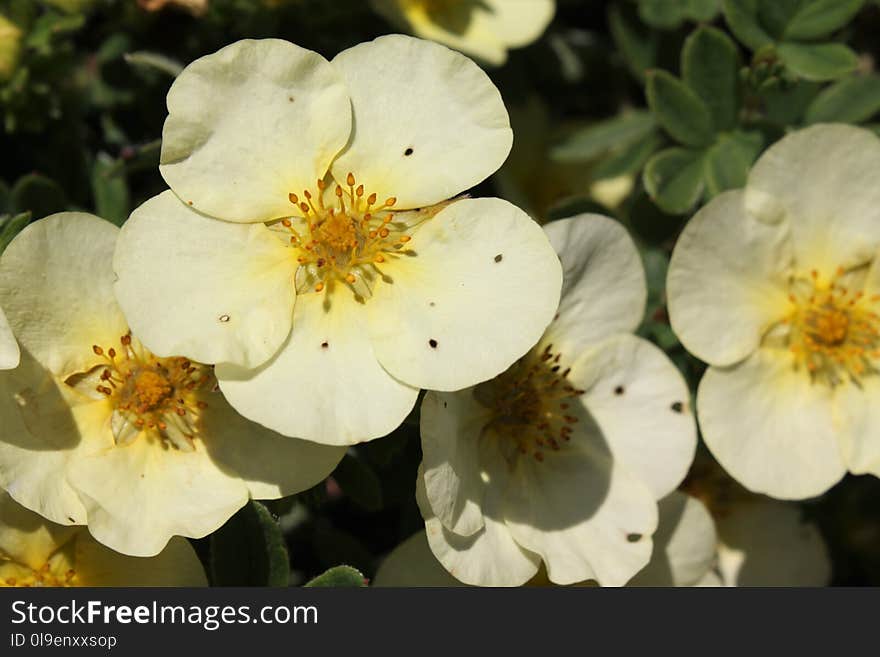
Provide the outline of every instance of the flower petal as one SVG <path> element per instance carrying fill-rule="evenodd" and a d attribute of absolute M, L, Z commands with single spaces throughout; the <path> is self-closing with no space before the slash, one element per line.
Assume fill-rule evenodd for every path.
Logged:
<path fill-rule="evenodd" d="M 484 524 L 481 508 L 485 483 L 481 477 L 480 456 L 481 432 L 488 420 L 487 411 L 475 400 L 472 388 L 450 393 L 427 392 L 421 406 L 420 427 L 426 495 L 434 513 L 445 528 L 461 536 L 470 536 L 482 528 Z"/>
<path fill-rule="evenodd" d="M 799 264 L 805 271 L 814 269 L 826 276 L 832 276 L 840 265 L 846 268 L 864 263 L 874 256 L 880 244 L 880 188 L 875 184 L 880 171 L 880 140 L 874 133 L 858 127 L 840 124 L 815 125 L 790 134 L 769 148 L 753 166 L 746 187 L 746 206 L 759 218 L 768 222 L 785 221 L 790 224 L 795 254 Z"/>
<path fill-rule="evenodd" d="M 433 512 L 426 498 L 424 476 L 420 467 L 417 477 L 416 496 L 419 508 L 425 521 L 427 541 L 433 554 L 453 577 L 464 583 L 476 586 L 519 586 L 525 584 L 538 572 L 540 558 L 517 544 L 501 517 L 501 489 L 497 486 L 488 486 L 483 502 L 484 527 L 471 536 L 464 537 L 445 529 Z"/>
<path fill-rule="evenodd" d="M 16 502 L 6 493 L 0 491 L 0 555 L 34 569 L 39 569 L 56 549 L 65 543 L 77 529 L 72 527 L 65 527 L 48 521 L 38 514 L 27 509 Z"/>
<path fill-rule="evenodd" d="M 762 348 L 741 364 L 728 368 L 709 367 L 699 386 L 697 400 L 698 419 L 705 442 L 715 457 L 730 475 L 751 491 L 783 499 L 801 499 L 822 494 L 842 477 L 846 470 L 832 413 L 832 392 L 827 386 L 812 383 L 804 368 L 796 371 L 793 355 L 785 351 Z"/>
<path fill-rule="evenodd" d="M 880 477 L 880 383 L 876 376 L 865 376 L 857 385 L 848 381 L 835 390 L 834 403 L 836 417 L 842 426 L 840 433 L 842 447 L 848 470 L 855 474 L 870 473 Z"/>
<path fill-rule="evenodd" d="M 457 587 L 463 585 L 448 572 L 431 552 L 425 531 L 419 531 L 401 543 L 383 560 L 372 582 L 373 587 Z"/>
<path fill-rule="evenodd" d="M 721 194 L 700 210 L 689 222 L 676 245 L 670 263 L 667 285 L 670 320 L 673 329 L 688 351 L 712 365 L 723 366 L 742 360 L 754 350 L 771 324 L 783 318 L 789 305 L 787 294 L 788 273 L 792 262 L 791 246 L 786 224 L 769 225 L 754 220 L 745 212 L 741 190 Z"/>
<path fill-rule="evenodd" d="M 457 390 L 490 378 L 502 372 L 536 343 L 557 310 L 562 275 L 559 260 L 542 230 L 521 210 L 501 199 L 465 199 L 453 203 L 415 230 L 410 244 L 416 256 L 389 259 L 381 269 L 394 282 L 377 284 L 372 298 L 366 303 L 373 346 L 380 362 L 393 376 L 411 385 L 434 390 Z"/>
<path fill-rule="evenodd" d="M 346 452 L 345 448 L 328 446 L 280 435 L 246 419 L 233 410 L 218 391 L 203 397 L 208 406 L 202 417 L 202 428 L 204 433 L 207 453 L 215 465 L 230 476 L 242 479 L 254 499 L 275 499 L 303 491 L 325 479 L 335 468 Z"/>
<path fill-rule="evenodd" d="M 563 268 L 563 285 L 558 315 L 548 329 L 545 340 L 551 342 L 564 352 L 574 354 L 615 333 L 635 331 L 643 318 L 647 294 L 644 269 L 638 252 L 627 232 L 618 222 L 598 214 L 582 214 L 571 218 L 549 222 L 544 229 L 561 260 Z"/>
<path fill-rule="evenodd" d="M 719 547 L 718 564 L 724 583 L 729 586 L 771 586 L 782 587 L 827 585 L 831 576 L 831 566 L 828 550 L 816 526 L 804 520 L 802 509 L 796 505 L 767 500 L 756 500 L 736 505 L 718 519 Z"/>
<path fill-rule="evenodd" d="M 5 313 L 0 308 L 0 370 L 11 369 L 17 367 L 20 361 L 20 349 L 6 317 Z"/>
<path fill-rule="evenodd" d="M 650 563 L 629 582 L 629 586 L 674 586 L 681 587 L 698 585 L 710 572 L 715 560 L 717 539 L 714 520 L 702 502 L 685 494 L 675 491 L 659 502 L 659 527 L 653 538 L 654 548 Z"/>
<path fill-rule="evenodd" d="M 693 459 L 696 448 L 696 423 L 690 408 L 688 387 L 680 372 L 660 349 L 645 340 L 632 335 L 621 335 L 606 340 L 587 353 L 572 366 L 571 379 L 575 386 L 588 391 L 580 398 L 601 428 L 615 459 L 619 459 L 651 488 L 657 500 L 672 492 L 684 478 Z"/>
<path fill-rule="evenodd" d="M 155 556 L 147 558 L 134 557 L 120 554 L 98 543 L 83 530 L 76 540 L 75 560 L 77 576 L 83 586 L 109 587 L 203 587 L 208 585 L 204 570 L 193 548 L 185 538 L 173 537 L 164 549 Z"/>
<path fill-rule="evenodd" d="M 342 182 L 350 172 L 381 199 L 395 197 L 397 208 L 410 209 L 432 205 L 450 198 L 484 180 L 502 164 L 510 151 L 512 139 L 508 115 L 499 92 L 485 73 L 466 57 L 437 44 L 401 35 L 386 35 L 341 52 L 332 62 L 345 79 L 351 97 L 354 125 L 350 142 L 330 167 L 334 178 Z"/>
<path fill-rule="evenodd" d="M 248 500 L 248 490 L 241 480 L 224 472 L 215 465 L 202 444 L 197 441 L 195 451 L 185 452 L 175 449 L 166 449 L 150 441 L 139 439 L 124 447 L 118 446 L 77 459 L 69 464 L 68 478 L 79 493 L 87 510 L 89 531 L 99 541 L 117 552 L 138 557 L 154 556 L 163 550 L 171 537 L 175 535 L 200 538 L 218 529 Z M 93 434 L 101 429 L 95 427 L 89 433 Z"/>
<path fill-rule="evenodd" d="M 236 42 L 189 64 L 171 86 L 167 100 L 169 115 L 164 125 L 160 173 L 179 198 L 202 212 L 227 221 L 262 222 L 292 214 L 288 194 L 314 188 L 318 179 L 323 178 L 333 157 L 344 147 L 351 130 L 350 100 L 338 70 L 318 54 L 279 39 L 245 40 Z"/>
<path fill-rule="evenodd" d="M 329 445 L 350 445 L 386 435 L 400 424 L 415 404 L 418 389 L 397 381 L 383 369 L 377 360 L 364 325 L 363 308 L 343 289 L 330 296 L 313 292 L 299 295 L 296 302 L 292 331 L 289 339 L 273 359 L 256 371 L 221 364 L 215 369 L 220 386 L 233 408 L 249 418 L 279 433 Z"/>
<path fill-rule="evenodd" d="M 135 335 L 154 353 L 161 356 L 182 355 L 204 363 L 228 362 L 249 367 L 260 365 L 275 354 L 290 332 L 295 294 L 293 279 L 297 264 L 290 251 L 264 225 L 239 225 L 210 219 L 191 210 L 167 190 L 136 209 L 121 231 L 113 262 L 118 279 L 114 290 Z"/>
<path fill-rule="evenodd" d="M 591 579 L 604 586 L 622 586 L 648 563 L 652 549 L 651 537 L 657 526 L 657 505 L 652 492 L 613 457 L 596 426 L 588 427 L 590 420 L 584 408 L 575 411 L 580 417 L 571 441 L 558 451 L 546 450 L 543 460 L 519 459 L 505 494 L 504 513 L 506 523 L 518 545 L 542 556 L 550 580 L 557 584 L 571 584 Z"/>
<path fill-rule="evenodd" d="M 115 345 L 128 330 L 125 320 L 116 304 L 112 291 L 113 273 L 109 265 L 119 230 L 113 225 L 95 216 L 83 213 L 59 213 L 30 224 L 10 242 L 0 259 L 0 302 L 14 334 L 25 349 L 54 374 L 64 376 L 87 369 L 97 360 L 91 345 Z"/>

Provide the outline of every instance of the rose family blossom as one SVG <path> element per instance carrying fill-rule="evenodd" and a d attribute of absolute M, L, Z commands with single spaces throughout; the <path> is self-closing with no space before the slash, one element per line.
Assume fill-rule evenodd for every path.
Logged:
<path fill-rule="evenodd" d="M 668 276 L 669 309 L 673 329 L 689 351 L 710 365 L 699 386 L 696 409 L 706 444 L 724 468 L 748 489 L 787 500 L 819 495 L 837 482 L 845 472 L 880 474 L 880 377 L 876 376 L 880 353 L 880 261 L 877 257 L 880 240 L 880 138 L 865 130 L 845 125 L 819 125 L 790 134 L 769 149 L 752 168 L 745 190 L 723 193 L 699 211 L 687 225 L 673 253 Z"/>
<path fill-rule="evenodd" d="M 712 572 L 716 554 L 716 537 L 713 519 L 700 501 L 676 491 L 659 501 L 659 525 L 653 541 L 653 551 L 649 564 L 629 582 L 628 586 L 692 586 L 704 584 Z M 380 567 L 373 582 L 373 586 L 422 587 L 462 585 L 437 560 L 429 547 L 425 531 L 420 531 L 403 542 L 388 555 Z M 541 571 L 525 585 L 531 586 L 550 585 L 545 573 Z M 578 585 L 595 585 L 590 580 Z"/>
<path fill-rule="evenodd" d="M 124 226 L 114 260 L 117 296 L 135 334 L 158 355 L 180 354 L 214 364 L 221 389 L 238 412 L 283 434 L 329 444 L 351 444 L 382 436 L 396 428 L 413 407 L 419 388 L 454 390 L 485 380 L 504 370 L 536 342 L 555 312 L 561 283 L 560 263 L 542 230 L 522 211 L 497 198 L 447 200 L 493 173 L 510 151 L 511 137 L 507 114 L 497 89 L 473 62 L 441 45 L 393 34 L 346 50 L 331 61 L 281 40 L 240 41 L 188 65 L 169 91 L 160 170 L 171 189 L 140 206 Z"/>
<path fill-rule="evenodd" d="M 22 507 L 5 494 L 0 494 L 0 587 L 159 586 L 195 587 L 208 585 L 199 560 L 190 544 L 184 538 L 174 537 L 157 556 L 145 558 L 126 556 L 113 551 L 94 540 L 85 528 L 57 525 Z"/>
<path fill-rule="evenodd" d="M 159 553 L 173 535 L 202 537 L 218 528 L 250 498 L 276 498 L 309 488 L 332 471 L 344 453 L 341 449 L 283 437 L 237 415 L 217 391 L 211 367 L 180 357 L 158 358 L 145 349 L 130 331 L 113 297 L 111 261 L 119 229 L 108 222 L 83 213 L 60 213 L 31 224 L 15 237 L 0 258 L 0 298 L 23 349 L 22 365 L 0 375 L 0 415 L 4 427 L 0 443 L 0 484 L 16 501 L 56 523 L 86 525 L 98 541 L 124 554 L 147 557 Z"/>
<path fill-rule="evenodd" d="M 631 334 L 642 320 L 646 298 L 645 276 L 636 247 L 619 223 L 598 215 L 584 215 L 549 223 L 544 227 L 564 266 L 563 295 L 555 319 L 536 346 L 499 377 L 458 392 L 428 392 L 421 407 L 422 466 L 417 481 L 417 499 L 426 524 L 428 542 L 437 558 L 458 580 L 475 585 L 520 585 L 534 576 L 543 561 L 551 582 L 566 584 L 592 579 L 603 585 L 623 585 L 648 563 L 651 553 L 651 536 L 657 527 L 657 501 L 674 490 L 688 469 L 696 446 L 695 422 L 689 408 L 688 391 L 681 374 L 657 347 Z"/>
<path fill-rule="evenodd" d="M 555 14 L 555 0 L 371 0 L 375 9 L 395 24 L 423 38 L 442 43 L 493 65 L 501 65 L 506 61 L 508 49 L 526 46 L 539 38 Z"/>

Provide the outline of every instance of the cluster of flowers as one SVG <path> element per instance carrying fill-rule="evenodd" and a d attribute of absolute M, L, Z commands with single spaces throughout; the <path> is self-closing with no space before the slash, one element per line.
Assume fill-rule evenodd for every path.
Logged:
<path fill-rule="evenodd" d="M 495 172 L 508 155 L 513 137 L 502 98 L 484 72 L 466 57 L 434 43 L 393 34 L 346 50 L 330 60 L 281 40 L 240 41 L 189 64 L 170 89 L 159 171 L 170 189 L 138 207 L 121 229 L 86 213 L 62 213 L 34 222 L 14 239 L 0 258 L 0 417 L 0 485 L 8 494 L 0 507 L 0 584 L 200 584 L 205 577 L 184 537 L 205 537 L 250 499 L 276 499 L 309 488 L 331 473 L 348 446 L 387 435 L 414 409 L 420 389 L 423 461 L 417 477 L 417 499 L 426 527 L 386 562 L 380 581 L 514 586 L 536 581 L 609 585 L 736 583 L 743 564 L 740 535 L 754 523 L 771 528 L 761 540 L 798 531 L 814 562 L 823 560 L 821 542 L 785 503 L 756 500 L 713 473 L 684 480 L 696 455 L 696 423 L 684 378 L 661 350 L 633 334 L 643 317 L 647 286 L 638 251 L 624 229 L 611 218 L 585 214 L 541 226 L 503 199 L 459 196 Z M 880 166 L 880 139 L 848 126 L 818 126 L 786 137 L 760 158 L 744 190 L 720 195 L 693 217 L 674 251 L 668 279 L 670 322 L 688 350 L 709 363 L 695 404 L 707 445 L 724 468 L 748 490 L 791 501 L 824 492 L 847 471 L 880 473 L 875 363 L 880 356 L 878 268 L 880 190 L 869 181 Z"/>

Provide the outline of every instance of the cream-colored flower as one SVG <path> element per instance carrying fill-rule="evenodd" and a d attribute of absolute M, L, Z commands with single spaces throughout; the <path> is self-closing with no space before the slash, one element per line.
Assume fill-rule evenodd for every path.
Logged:
<path fill-rule="evenodd" d="M 636 247 L 619 223 L 598 215 L 581 215 L 544 226 L 563 263 L 564 283 L 558 314 L 536 347 L 495 379 L 458 392 L 428 392 L 420 409 L 423 462 L 417 482 L 417 495 L 432 551 L 449 571 L 464 583 L 483 585 L 520 585 L 534 576 L 543 561 L 550 581 L 564 585 L 593 578 L 603 585 L 623 585 L 645 566 L 651 554 L 651 536 L 657 527 L 657 501 L 674 490 L 684 476 L 695 452 L 696 434 L 686 384 L 677 369 L 657 347 L 631 334 L 643 317 L 646 294 L 644 273 Z"/>
<path fill-rule="evenodd" d="M 555 0 L 371 0 L 375 9 L 393 23 L 420 37 L 444 44 L 492 65 L 501 65 L 507 60 L 507 50 L 525 46 L 537 40 L 543 33 L 555 14 Z"/>
<path fill-rule="evenodd" d="M 697 401 L 698 418 L 706 443 L 723 467 L 749 490 L 788 500 L 819 495 L 834 484 L 847 472 L 880 474 L 880 315 L 880 185 L 880 138 L 868 131 L 847 125 L 820 125 L 792 133 L 770 148 L 752 168 L 745 190 L 723 193 L 698 212 L 685 229 L 673 253 L 667 280 L 671 325 L 687 349 L 710 365 L 700 384 Z"/>
<path fill-rule="evenodd" d="M 239 412 L 281 433 L 329 444 L 351 444 L 388 434 L 411 411 L 420 388 L 454 390 L 485 380 L 504 370 L 538 340 L 556 309 L 561 281 L 559 262 L 544 233 L 521 210 L 497 198 L 447 200 L 486 178 L 504 160 L 512 144 L 507 114 L 497 89 L 473 62 L 441 45 L 393 34 L 346 50 L 331 61 L 281 40 L 240 41 L 189 65 L 170 88 L 160 171 L 172 189 L 140 206 L 124 226 L 114 260 L 117 296 L 135 334 L 157 355 L 179 354 L 214 364 L 221 389 Z"/>
<path fill-rule="evenodd" d="M 629 582 L 627 586 L 688 586 L 703 585 L 711 575 L 716 556 L 716 535 L 713 520 L 701 502 L 679 492 L 673 492 L 659 502 L 659 525 L 653 539 L 653 551 L 648 565 Z M 373 582 L 373 586 L 406 587 L 462 586 L 462 584 L 447 571 L 432 553 L 424 531 L 420 531 L 396 547 L 383 561 Z M 531 586 L 550 584 L 543 569 L 525 585 Z M 591 581 L 577 583 L 584 586 L 596 585 Z"/>
<path fill-rule="evenodd" d="M 110 223 L 86 213 L 61 213 L 33 223 L 16 236 L 0 258 L 0 300 L 22 345 L 22 365 L 0 375 L 0 419 L 4 428 L 0 443 L 0 484 L 19 503 L 60 525 L 86 524 L 95 539 L 119 552 L 140 557 L 158 554 L 173 534 L 199 538 L 217 529 L 250 498 L 276 498 L 309 488 L 330 473 L 341 458 L 344 450 L 279 436 L 237 415 L 216 389 L 212 368 L 180 357 L 158 358 L 145 349 L 131 333 L 113 295 L 112 257 L 119 230 Z"/>
<path fill-rule="evenodd" d="M 0 587 L 50 587 L 161 586 L 194 587 L 207 585 L 204 571 L 193 549 L 185 539 L 176 536 L 157 556 L 146 558 L 126 556 L 113 551 L 94 540 L 84 528 L 63 526 L 52 523 L 19 505 L 4 493 L 0 493 Z"/>

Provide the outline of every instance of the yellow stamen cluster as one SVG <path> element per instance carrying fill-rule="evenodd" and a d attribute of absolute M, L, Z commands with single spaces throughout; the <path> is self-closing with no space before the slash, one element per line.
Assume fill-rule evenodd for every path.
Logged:
<path fill-rule="evenodd" d="M 503 449 L 511 460 L 520 455 L 530 455 L 539 462 L 544 461 L 546 451 L 559 451 L 570 441 L 572 432 L 579 419 L 572 409 L 573 400 L 586 392 L 572 386 L 567 379 L 571 368 L 562 370 L 561 354 L 552 352 L 552 345 L 548 345 L 541 351 L 531 352 L 518 361 L 505 372 L 492 380 L 477 386 L 474 393 L 477 400 L 492 411 L 492 418 L 483 430 L 503 441 Z"/>
<path fill-rule="evenodd" d="M 80 585 L 77 573 L 72 567 L 72 556 L 74 552 L 72 543 L 69 543 L 51 555 L 45 563 L 39 568 L 35 569 L 23 564 L 0 557 L 0 572 L 4 572 L 0 579 L 0 587 L 72 587 Z"/>
<path fill-rule="evenodd" d="M 375 193 L 367 193 L 363 184 L 357 184 L 353 173 L 348 173 L 345 187 L 337 185 L 331 190 L 323 180 L 317 181 L 317 193 L 304 189 L 301 197 L 294 193 L 289 194 L 289 200 L 302 215 L 284 219 L 272 226 L 285 232 L 290 245 L 295 249 L 301 273 L 298 277 L 298 292 L 332 290 L 336 284 L 343 284 L 360 297 L 368 295 L 375 280 L 383 277 L 380 265 L 390 258 L 396 258 L 405 252 L 405 245 L 412 239 L 408 232 L 415 226 L 396 217 L 393 210 L 397 198 L 392 197 L 380 202 Z"/>
<path fill-rule="evenodd" d="M 208 405 L 200 399 L 200 392 L 212 389 L 216 382 L 210 366 L 194 363 L 185 358 L 158 358 L 139 345 L 133 344 L 130 334 L 120 337 L 121 350 L 93 345 L 93 353 L 104 358 L 106 363 L 100 370 L 99 380 L 96 390 L 112 402 L 114 410 L 111 420 L 111 426 L 117 445 L 129 444 L 143 434 L 149 439 L 157 439 L 165 446 L 169 445 L 184 451 L 194 450 L 193 440 L 198 436 L 200 414 Z"/>
<path fill-rule="evenodd" d="M 845 272 L 841 269 L 830 281 L 823 283 L 816 271 L 811 272 L 809 279 L 797 278 L 792 280 L 790 300 L 795 309 L 785 321 L 790 327 L 789 346 L 796 359 L 798 367 L 803 367 L 814 379 L 833 386 L 850 381 L 858 383 L 861 378 L 877 371 L 874 363 L 880 356 L 880 315 L 876 312 L 880 295 L 867 295 L 860 291 L 853 292 L 838 282 Z"/>

